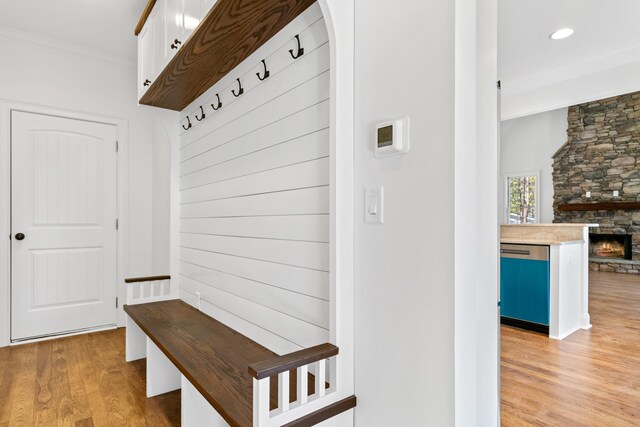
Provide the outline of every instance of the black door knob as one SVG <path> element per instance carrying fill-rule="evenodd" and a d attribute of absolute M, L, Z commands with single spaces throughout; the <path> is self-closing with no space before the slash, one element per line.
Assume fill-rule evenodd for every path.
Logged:
<path fill-rule="evenodd" d="M 25 238 L 25 234 L 21 233 L 17 233 L 15 236 L 15 239 L 20 241 L 24 239 Z"/>

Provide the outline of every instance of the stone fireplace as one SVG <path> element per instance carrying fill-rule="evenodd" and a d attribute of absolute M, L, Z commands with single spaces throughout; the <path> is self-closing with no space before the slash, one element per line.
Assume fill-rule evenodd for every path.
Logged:
<path fill-rule="evenodd" d="M 553 156 L 554 222 L 567 223 L 598 223 L 600 227 L 592 230 L 593 234 L 590 243 L 590 269 L 595 270 L 637 274 L 640 270 L 640 92 L 638 92 L 569 107 L 567 141 Z"/>

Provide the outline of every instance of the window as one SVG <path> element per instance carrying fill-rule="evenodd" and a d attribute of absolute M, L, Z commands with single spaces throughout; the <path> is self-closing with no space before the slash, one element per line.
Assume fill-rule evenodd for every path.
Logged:
<path fill-rule="evenodd" d="M 537 211 L 538 189 L 538 185 L 539 177 L 538 173 L 523 173 L 521 174 L 511 174 L 506 176 L 506 222 L 510 224 L 527 224 L 536 223 L 538 219 Z"/>

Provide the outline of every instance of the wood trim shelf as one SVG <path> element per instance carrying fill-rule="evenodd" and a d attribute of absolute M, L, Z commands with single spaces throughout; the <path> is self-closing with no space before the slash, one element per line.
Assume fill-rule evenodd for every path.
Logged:
<path fill-rule="evenodd" d="M 150 14 L 157 0 L 148 0 L 148 2 L 143 11 L 134 31 L 134 36 L 138 36 L 144 26 L 144 25 Z"/>
<path fill-rule="evenodd" d="M 140 104 L 181 111 L 216 83 L 314 3 L 316 0 L 218 0 L 198 27 L 155 80 L 140 100 Z"/>
<path fill-rule="evenodd" d="M 640 202 L 599 202 L 595 203 L 564 204 L 556 206 L 559 211 L 597 211 L 602 210 L 606 211 L 629 210 L 640 210 Z"/>

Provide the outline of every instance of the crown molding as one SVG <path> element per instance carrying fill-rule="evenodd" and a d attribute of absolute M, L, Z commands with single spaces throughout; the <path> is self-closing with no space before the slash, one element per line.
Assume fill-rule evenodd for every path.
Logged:
<path fill-rule="evenodd" d="M 0 40 L 8 42 L 52 52 L 75 56 L 80 58 L 109 63 L 123 67 L 133 68 L 137 67 L 135 61 L 124 57 L 113 55 L 67 43 L 10 28 L 4 26 L 0 26 Z"/>
<path fill-rule="evenodd" d="M 528 92 L 574 79 L 596 73 L 611 70 L 629 64 L 640 62 L 640 47 L 630 49 L 621 51 L 580 63 L 578 63 L 559 69 L 529 77 L 515 81 L 502 80 L 502 92 L 503 96 L 509 96 L 521 93 Z"/>

